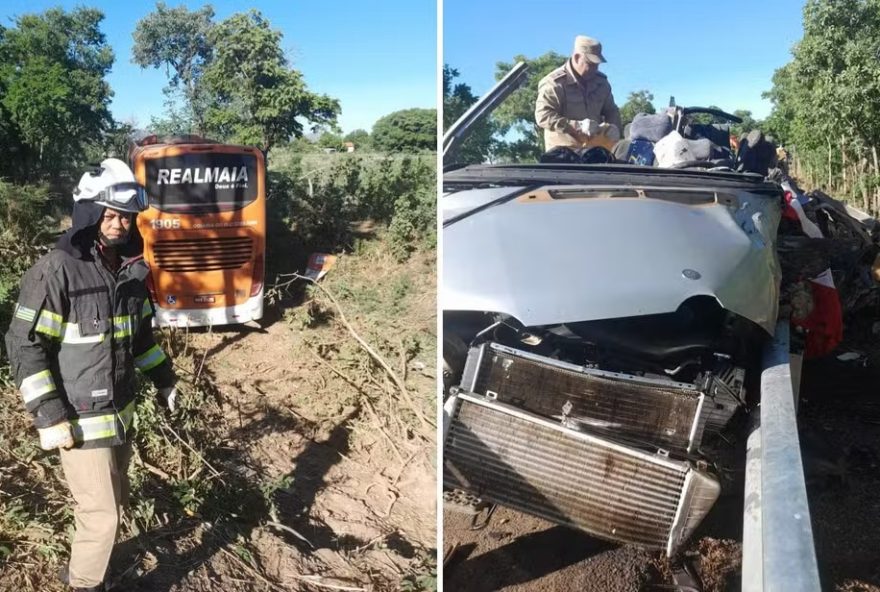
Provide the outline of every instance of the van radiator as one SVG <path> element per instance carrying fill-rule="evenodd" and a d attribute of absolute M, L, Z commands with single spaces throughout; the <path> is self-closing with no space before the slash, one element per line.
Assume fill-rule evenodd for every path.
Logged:
<path fill-rule="evenodd" d="M 462 489 L 476 494 L 484 500 L 580 529 L 602 539 L 661 549 L 672 555 L 703 518 L 717 499 L 720 484 L 711 476 L 691 467 L 689 463 L 619 445 L 606 439 L 575 430 L 515 407 L 469 394 L 459 394 L 447 403 L 444 454 L 444 487 Z"/>
<path fill-rule="evenodd" d="M 586 368 L 492 343 L 486 343 L 470 350 L 461 384 L 462 390 L 479 394 L 547 418 L 562 420 L 567 425 L 648 450 L 662 449 L 678 457 L 697 450 L 706 434 L 721 430 L 739 406 L 742 386 L 742 369 L 733 368 L 722 377 L 713 375 L 706 377 L 700 385 L 674 382 Z"/>
<path fill-rule="evenodd" d="M 253 246 L 253 241 L 251 237 L 218 237 L 212 238 L 170 240 L 160 240 L 155 242 L 153 246 L 154 259 L 156 264 L 160 269 L 173 272 L 206 271 L 239 268 L 252 258 Z"/>

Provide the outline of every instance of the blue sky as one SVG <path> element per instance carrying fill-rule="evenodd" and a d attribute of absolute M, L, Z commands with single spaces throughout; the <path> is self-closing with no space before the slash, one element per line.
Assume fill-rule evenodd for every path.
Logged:
<path fill-rule="evenodd" d="M 467 83 L 478 96 L 493 85 L 496 61 L 510 62 L 517 53 L 533 58 L 552 50 L 569 56 L 575 35 L 582 34 L 600 39 L 607 62 L 601 66 L 611 82 L 616 102 L 622 106 L 630 92 L 643 89 L 653 92 L 655 107 L 667 106 L 670 95 L 675 96 L 678 105 L 695 106 L 717 105 L 727 110 L 748 109 L 759 118 L 768 115 L 771 105 L 760 94 L 770 88 L 773 71 L 790 60 L 790 48 L 802 37 L 802 0 L 739 0 L 725 3 L 703 0 L 655 1 L 535 0 L 443 0 L 443 61 L 461 72 L 458 81 Z"/>
<path fill-rule="evenodd" d="M 304 0 L 242 2 L 219 0 L 213 2 L 166 0 L 168 6 L 186 5 L 192 10 L 211 3 L 219 21 L 235 13 L 257 7 L 283 35 L 282 43 L 294 67 L 302 72 L 310 90 L 339 98 L 342 108 L 339 124 L 345 132 L 360 128 L 369 130 L 378 118 L 396 110 L 413 107 L 432 108 L 436 106 L 436 50 L 437 10 L 435 0 L 383 0 L 374 2 L 339 0 L 310 1 Z M 0 25 L 13 27 L 12 16 L 37 12 L 57 6 L 67 9 L 83 5 L 101 9 L 106 15 L 101 27 L 117 57 L 109 81 L 115 93 L 110 109 L 117 120 L 127 121 L 133 118 L 141 125 L 149 123 L 150 115 L 162 115 L 165 98 L 161 91 L 168 84 L 163 70 L 142 70 L 131 62 L 132 35 L 136 22 L 155 9 L 155 2 L 92 0 L 1 0 L 0 5 Z"/>

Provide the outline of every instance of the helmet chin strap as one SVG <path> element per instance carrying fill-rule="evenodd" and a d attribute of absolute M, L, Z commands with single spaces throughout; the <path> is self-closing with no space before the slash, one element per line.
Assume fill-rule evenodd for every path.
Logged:
<path fill-rule="evenodd" d="M 124 245 L 128 243 L 130 238 L 130 233 L 126 234 L 124 237 L 112 239 L 109 238 L 99 231 L 98 236 L 100 243 L 105 247 L 116 247 Z"/>

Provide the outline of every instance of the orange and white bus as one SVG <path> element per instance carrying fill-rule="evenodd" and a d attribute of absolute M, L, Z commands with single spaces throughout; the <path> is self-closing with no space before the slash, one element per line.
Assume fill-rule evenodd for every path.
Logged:
<path fill-rule="evenodd" d="M 161 139 L 151 136 L 137 143 L 129 157 L 137 180 L 146 188 L 150 208 L 138 215 L 138 228 L 144 240 L 144 256 L 152 271 L 148 282 L 156 309 L 155 319 L 159 326 L 203 326 L 241 323 L 260 319 L 263 313 L 266 233 L 265 198 L 266 184 L 264 156 L 258 148 L 219 144 L 193 135 Z"/>

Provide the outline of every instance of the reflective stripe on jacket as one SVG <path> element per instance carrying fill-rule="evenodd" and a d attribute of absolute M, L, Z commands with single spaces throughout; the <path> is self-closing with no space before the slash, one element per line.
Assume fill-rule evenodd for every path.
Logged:
<path fill-rule="evenodd" d="M 154 340 L 152 330 L 153 310 L 144 281 L 149 271 L 141 257 L 125 260 L 116 274 L 107 269 L 98 257 L 79 259 L 62 250 L 56 249 L 40 259 L 23 277 L 20 296 L 5 340 L 15 379 L 26 407 L 33 416 L 36 428 L 48 427 L 66 419 L 71 421 L 76 442 L 84 448 L 110 446 L 124 443 L 133 421 L 136 367 L 159 388 L 173 385 L 174 377 L 170 361 Z"/>

